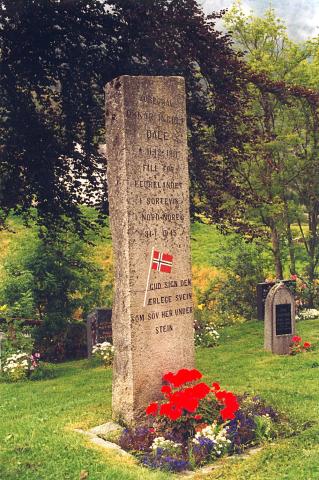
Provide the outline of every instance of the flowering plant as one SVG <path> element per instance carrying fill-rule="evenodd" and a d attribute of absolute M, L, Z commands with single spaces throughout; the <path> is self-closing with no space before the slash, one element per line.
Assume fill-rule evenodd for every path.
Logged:
<path fill-rule="evenodd" d="M 291 355 L 295 355 L 302 352 L 310 350 L 312 346 L 311 343 L 307 342 L 303 342 L 301 337 L 296 335 L 292 337 L 292 342 L 290 346 L 290 353 Z"/>
<path fill-rule="evenodd" d="M 231 392 L 221 389 L 219 383 L 215 382 L 210 385 L 201 381 L 202 373 L 195 369 L 182 369 L 175 373 L 169 372 L 163 376 L 163 384 L 161 391 L 164 397 L 162 401 L 152 402 L 146 409 L 148 423 L 142 426 L 125 429 L 119 439 L 120 446 L 136 455 L 145 466 L 176 472 L 197 467 L 226 454 L 239 453 L 249 446 L 255 445 L 276 436 L 276 425 L 279 421 L 279 415 L 259 397 L 252 398 L 247 395 L 238 398 Z"/>
<path fill-rule="evenodd" d="M 304 309 L 299 311 L 297 317 L 296 315 L 296 320 L 309 320 L 319 318 L 319 310 L 313 308 L 311 309 Z"/>
<path fill-rule="evenodd" d="M 203 325 L 201 325 L 195 324 L 195 345 L 197 346 L 210 347 L 216 346 L 220 337 L 220 335 L 214 326 L 209 324 Z"/>
<path fill-rule="evenodd" d="M 212 425 L 209 425 L 198 431 L 192 441 L 195 445 L 194 449 L 196 453 L 196 447 L 209 446 L 211 447 L 211 453 L 217 456 L 221 456 L 222 454 L 227 452 L 229 445 L 231 441 L 229 437 L 227 437 L 228 429 L 229 428 L 222 425 L 218 425 L 216 420 Z"/>
<path fill-rule="evenodd" d="M 149 405 L 146 410 L 147 415 L 157 416 L 158 415 L 174 421 L 183 417 L 188 420 L 193 420 L 197 421 L 207 417 L 207 402 L 212 402 L 213 398 L 223 407 L 219 412 L 223 420 L 229 420 L 234 418 L 234 413 L 238 410 L 239 405 L 235 396 L 232 392 L 222 391 L 218 383 L 214 383 L 210 386 L 203 382 L 194 384 L 194 383 L 202 378 L 202 374 L 196 369 L 189 370 L 185 369 L 181 369 L 174 375 L 171 371 L 163 376 L 164 385 L 161 390 L 166 400 L 162 402 L 154 402 Z M 192 384 L 185 387 L 179 388 L 186 384 Z M 206 398 L 206 404 L 202 402 Z M 197 415 L 193 415 L 197 412 Z"/>
<path fill-rule="evenodd" d="M 102 361 L 105 367 L 107 367 L 111 366 L 113 361 L 114 355 L 114 348 L 112 344 L 106 341 L 105 342 L 96 344 L 97 345 L 93 346 L 92 353 L 93 357 L 94 357 Z"/>
<path fill-rule="evenodd" d="M 13 382 L 21 380 L 29 377 L 32 372 L 39 366 L 39 362 L 40 354 L 38 353 L 32 354 L 30 355 L 24 352 L 18 351 L 16 353 L 11 355 L 7 357 L 3 364 L 2 370 L 8 380 Z"/>

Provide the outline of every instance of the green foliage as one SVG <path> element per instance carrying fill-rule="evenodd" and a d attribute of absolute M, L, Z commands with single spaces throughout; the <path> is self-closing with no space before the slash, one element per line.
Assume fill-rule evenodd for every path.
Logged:
<path fill-rule="evenodd" d="M 255 433 L 256 439 L 258 443 L 262 443 L 266 441 L 268 441 L 273 437 L 274 429 L 273 423 L 268 415 L 264 415 L 262 416 L 256 416 L 254 417 L 254 421 L 256 425 Z"/>
<path fill-rule="evenodd" d="M 23 242 L 12 242 L 10 250 L 4 265 L 4 276 L 0 285 L 0 303 L 7 305 L 8 317 L 20 317 L 40 320 L 43 324 L 35 330 L 36 342 L 41 354 L 51 359 L 60 359 L 64 357 L 66 345 L 69 341 L 68 332 L 75 316 L 84 318 L 94 306 L 100 306 L 105 302 L 102 285 L 103 277 L 102 269 L 93 260 L 91 250 L 87 244 L 70 230 L 69 233 L 61 235 L 52 242 L 48 242 L 38 237 L 36 229 L 26 230 Z"/>
<path fill-rule="evenodd" d="M 214 266 L 219 267 L 226 274 L 222 278 L 218 278 L 213 281 L 202 298 L 202 302 L 211 310 L 213 320 L 218 324 L 224 324 L 241 323 L 247 319 L 253 319 L 256 315 L 256 284 L 263 281 L 269 268 L 269 258 L 265 253 L 263 246 L 253 242 L 249 243 L 245 242 L 240 236 L 236 236 L 226 237 L 224 243 L 224 249 L 215 256 L 213 260 Z"/>
<path fill-rule="evenodd" d="M 0 326 L 4 331 L 6 336 L 2 343 L 2 359 L 6 360 L 5 359 L 9 356 L 16 353 L 17 351 L 24 352 L 30 355 L 34 350 L 34 340 L 31 334 L 31 330 L 27 328 L 23 328 L 20 321 L 9 321 L 11 322 Z"/>
<path fill-rule="evenodd" d="M 214 324 L 211 319 L 211 313 L 206 309 L 202 310 L 198 309 L 195 312 L 195 345 L 205 347 L 213 347 L 217 345 L 220 336 Z"/>
<path fill-rule="evenodd" d="M 30 376 L 29 379 L 33 381 L 38 381 L 43 380 L 52 379 L 56 377 L 57 373 L 55 366 L 49 363 L 41 361 L 36 369 L 32 371 Z"/>
<path fill-rule="evenodd" d="M 243 13 L 241 2 L 237 2 L 224 17 L 226 26 L 231 33 L 237 49 L 242 52 L 249 68 L 252 80 L 249 86 L 251 125 L 255 134 L 254 143 L 247 142 L 246 147 L 247 156 L 238 167 L 238 181 L 251 197 L 252 201 L 250 210 L 244 212 L 242 223 L 254 222 L 253 235 L 261 228 L 271 239 L 275 270 L 277 278 L 283 278 L 284 264 L 286 259 L 284 250 L 287 244 L 289 256 L 289 269 L 292 274 L 298 273 L 296 258 L 296 250 L 292 233 L 292 223 L 298 223 L 303 241 L 308 263 L 305 273 L 311 284 L 317 276 L 319 240 L 318 234 L 319 218 L 318 198 L 319 184 L 318 116 L 319 96 L 318 58 L 319 50 L 318 45 L 319 37 L 299 45 L 289 39 L 286 27 L 276 15 L 274 9 L 269 8 L 261 18 Z M 309 235 L 304 234 L 302 226 L 305 220 L 309 225 Z M 310 306 L 315 301 L 313 296 L 310 300 Z"/>

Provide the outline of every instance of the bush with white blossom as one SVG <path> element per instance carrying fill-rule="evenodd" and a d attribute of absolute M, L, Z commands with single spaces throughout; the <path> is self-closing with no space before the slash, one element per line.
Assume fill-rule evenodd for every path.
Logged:
<path fill-rule="evenodd" d="M 94 345 L 92 351 L 92 356 L 102 361 L 105 367 L 107 367 L 111 366 L 113 361 L 114 355 L 114 349 L 113 345 L 109 342 L 105 341 L 105 342 Z"/>
<path fill-rule="evenodd" d="M 15 352 L 17 353 L 12 354 L 5 359 L 3 363 L 2 368 L 3 373 L 7 380 L 14 382 L 25 379 L 38 367 L 39 363 L 39 359 L 40 355 L 36 352 L 34 355 L 19 351 Z"/>
<path fill-rule="evenodd" d="M 195 342 L 196 346 L 211 347 L 216 346 L 220 337 L 220 335 L 214 326 L 209 324 L 204 325 L 199 328 L 195 328 Z"/>
<path fill-rule="evenodd" d="M 311 309 L 304 309 L 299 311 L 297 317 L 296 315 L 296 320 L 309 320 L 319 318 L 319 310 L 313 308 Z"/>

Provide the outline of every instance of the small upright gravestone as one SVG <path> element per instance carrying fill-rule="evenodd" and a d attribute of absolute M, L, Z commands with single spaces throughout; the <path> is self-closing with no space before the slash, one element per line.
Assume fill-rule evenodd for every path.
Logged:
<path fill-rule="evenodd" d="M 274 285 L 276 285 L 276 282 L 262 282 L 257 284 L 256 290 L 257 298 L 257 316 L 258 320 L 260 320 L 264 321 L 265 311 L 265 304 L 267 296 L 269 292 Z M 297 281 L 289 279 L 291 280 L 283 280 L 282 282 L 290 289 L 292 293 L 295 293 L 296 289 L 296 282 Z"/>
<path fill-rule="evenodd" d="M 112 237 L 115 259 L 115 293 L 112 322 L 115 353 L 113 379 L 113 418 L 130 424 L 145 414 L 145 407 L 160 396 L 161 380 L 165 372 L 194 367 L 194 342 L 190 247 L 189 192 L 185 90 L 184 78 L 179 77 L 123 76 L 114 80 L 106 86 L 106 154 L 108 165 L 107 173 Z"/>
<path fill-rule="evenodd" d="M 104 308 L 96 308 L 88 314 L 86 323 L 87 329 L 87 350 L 89 358 L 92 354 L 92 349 L 95 344 L 106 342 L 104 341 L 112 342 L 112 310 Z"/>
<path fill-rule="evenodd" d="M 270 351 L 273 353 L 281 355 L 289 354 L 289 349 L 292 337 L 295 333 L 295 303 L 294 296 L 284 283 L 281 282 L 272 287 L 266 299 L 264 331 L 265 332 L 264 343 L 265 349 Z"/>

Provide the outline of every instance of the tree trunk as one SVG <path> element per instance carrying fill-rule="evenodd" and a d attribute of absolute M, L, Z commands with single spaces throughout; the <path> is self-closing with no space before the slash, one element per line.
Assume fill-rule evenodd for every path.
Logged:
<path fill-rule="evenodd" d="M 308 275 L 309 285 L 309 307 L 312 308 L 314 307 L 314 288 L 315 272 L 317 264 L 317 259 L 316 257 L 319 239 L 318 234 L 318 214 L 316 210 L 316 205 L 310 213 L 309 211 L 309 233 L 308 252 L 309 258 L 307 271 Z"/>
<path fill-rule="evenodd" d="M 297 274 L 296 273 L 296 266 L 295 251 L 294 247 L 292 234 L 290 221 L 289 217 L 288 204 L 286 198 L 284 200 L 284 210 L 286 226 L 287 238 L 289 251 L 290 261 L 290 273 L 293 275 Z"/>
<path fill-rule="evenodd" d="M 281 258 L 280 245 L 280 241 L 278 231 L 274 221 L 272 220 L 271 219 L 270 224 L 271 236 L 272 250 L 274 258 L 276 275 L 276 279 L 281 280 L 283 279 L 283 268 Z"/>

